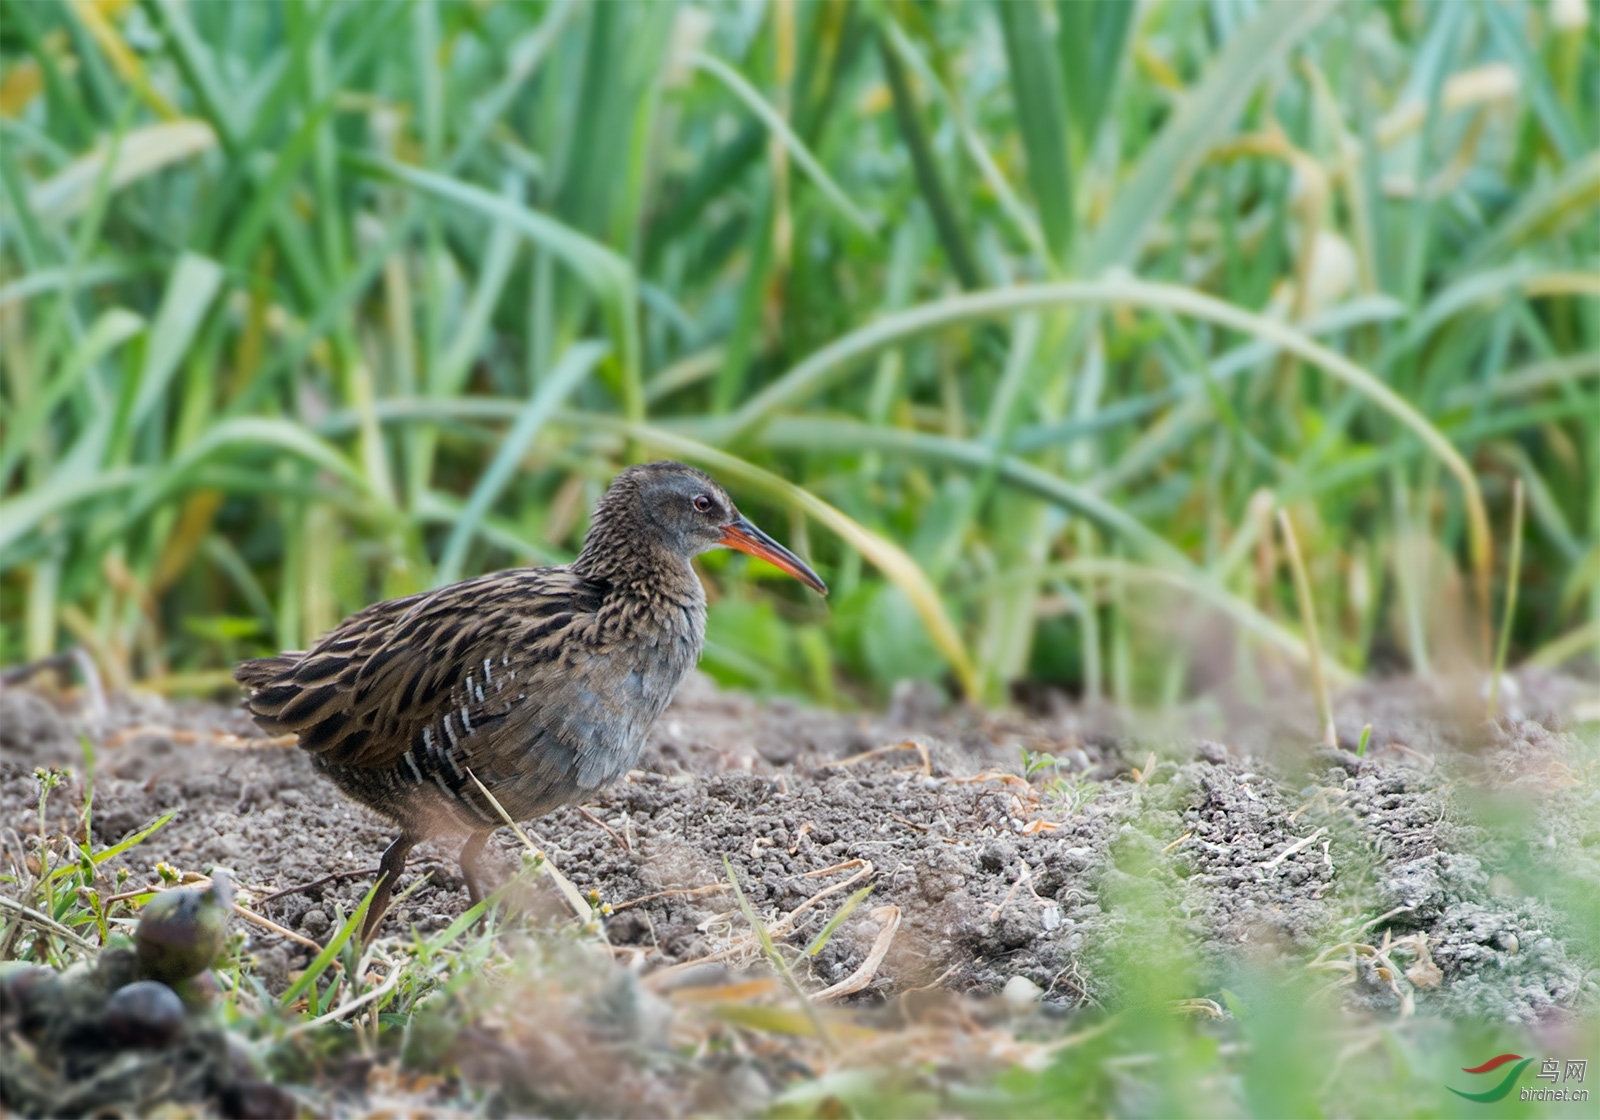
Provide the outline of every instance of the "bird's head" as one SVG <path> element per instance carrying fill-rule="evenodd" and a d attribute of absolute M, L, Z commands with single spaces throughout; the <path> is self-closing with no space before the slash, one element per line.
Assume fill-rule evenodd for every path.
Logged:
<path fill-rule="evenodd" d="M 678 462 L 663 461 L 627 467 L 615 477 L 599 504 L 583 552 L 589 555 L 592 546 L 606 547 L 610 538 L 624 535 L 635 538 L 649 536 L 651 543 L 685 560 L 719 546 L 732 548 L 766 560 L 821 594 L 827 594 L 826 585 L 805 563 L 741 515 L 724 489 L 704 472 Z"/>

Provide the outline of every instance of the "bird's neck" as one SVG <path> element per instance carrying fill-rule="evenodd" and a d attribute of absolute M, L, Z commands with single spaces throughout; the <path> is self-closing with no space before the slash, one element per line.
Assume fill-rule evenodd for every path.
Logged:
<path fill-rule="evenodd" d="M 605 585 L 614 593 L 632 597 L 680 599 L 697 597 L 703 594 L 698 578 L 687 559 L 635 535 L 608 531 L 608 526 L 597 524 L 591 529 L 578 556 L 570 566 L 574 574 L 595 583 Z"/>

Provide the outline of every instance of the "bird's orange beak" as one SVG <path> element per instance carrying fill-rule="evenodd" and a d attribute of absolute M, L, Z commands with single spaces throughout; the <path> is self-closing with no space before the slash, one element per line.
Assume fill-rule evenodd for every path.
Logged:
<path fill-rule="evenodd" d="M 767 561 L 821 594 L 826 596 L 827 588 L 823 581 L 801 560 L 747 520 L 742 516 L 723 527 L 723 536 L 717 541 L 720 545 L 741 551 Z"/>

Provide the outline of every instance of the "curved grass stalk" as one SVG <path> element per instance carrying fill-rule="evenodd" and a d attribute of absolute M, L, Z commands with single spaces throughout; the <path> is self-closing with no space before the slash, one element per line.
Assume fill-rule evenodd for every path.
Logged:
<path fill-rule="evenodd" d="M 1546 669 L 1556 669 L 1569 660 L 1600 647 L 1600 617 L 1580 625 L 1546 644 L 1524 660 L 1523 664 Z"/>
<path fill-rule="evenodd" d="M 1038 259 L 1052 268 L 1056 266 L 1045 243 L 1043 232 L 1034 216 L 1022 202 L 966 116 L 960 102 L 948 92 L 936 74 L 893 18 L 885 16 L 878 24 L 890 47 L 931 93 L 944 102 L 971 158 L 1023 240 Z"/>
<path fill-rule="evenodd" d="M 1276 648 L 1300 664 L 1308 664 L 1307 639 L 1275 621 L 1224 589 L 1210 574 L 1193 568 L 1185 570 L 1158 567 L 1110 557 L 1096 557 L 1068 560 L 1013 569 L 965 588 L 961 599 L 979 598 L 1020 581 L 1042 581 L 1060 579 L 1117 579 L 1163 585 L 1193 595 L 1225 614 L 1246 632 Z M 1325 673 L 1330 682 L 1342 686 L 1356 683 L 1361 675 L 1323 652 Z"/>
<path fill-rule="evenodd" d="M 32 206 L 41 218 L 65 221 L 88 208 L 107 159 L 113 160 L 108 189 L 113 192 L 176 163 L 216 147 L 216 137 L 209 125 L 199 120 L 183 119 L 164 122 L 129 131 L 119 143 L 97 149 L 76 160 L 50 179 L 32 188 L 29 193 Z"/>
<path fill-rule="evenodd" d="M 131 487 L 149 476 L 149 468 L 126 467 L 92 474 L 74 475 L 52 480 L 43 486 L 25 492 L 17 497 L 0 503 L 0 567 L 8 566 L 12 558 L 7 555 L 8 549 L 51 515 L 61 513 L 85 501 Z"/>
<path fill-rule="evenodd" d="M 1128 541 L 1141 555 L 1167 566 L 1181 569 L 1194 567 L 1185 555 L 1136 519 L 1087 488 L 1062 479 L 1034 465 L 1011 456 L 997 456 L 992 445 L 896 428 L 871 426 L 837 418 L 817 419 L 782 417 L 761 431 L 758 441 L 763 448 L 774 449 L 844 452 L 873 450 L 930 459 L 978 472 L 994 469 L 1002 482 L 1087 518 L 1105 531 Z"/>
<path fill-rule="evenodd" d="M 637 279 L 631 263 L 615 251 L 569 226 L 535 210 L 452 177 L 423 170 L 383 158 L 347 152 L 346 161 L 367 174 L 395 179 L 438 197 L 466 206 L 490 219 L 508 224 L 567 264 L 584 280 L 598 299 L 616 336 L 621 372 L 621 402 L 626 416 L 636 421 L 644 420 L 645 406 L 637 309 Z"/>
<path fill-rule="evenodd" d="M 1546 297 L 1568 295 L 1600 297 L 1600 275 L 1590 272 L 1568 271 L 1554 271 L 1533 276 L 1524 282 L 1523 289 L 1530 297 Z"/>
<path fill-rule="evenodd" d="M 138 275 L 144 268 L 139 262 L 108 258 L 76 267 L 54 267 L 38 269 L 0 287 L 0 309 L 15 304 L 21 304 L 36 296 L 66 289 L 81 291 L 129 279 Z"/>
<path fill-rule="evenodd" d="M 717 78 L 746 105 L 779 140 L 792 157 L 838 212 L 859 230 L 870 237 L 877 234 L 877 223 L 861 211 L 825 171 L 799 136 L 795 134 L 783 118 L 742 75 L 715 57 L 697 51 L 689 54 L 686 59 L 691 65 Z"/>
<path fill-rule="evenodd" d="M 1467 407 L 1497 398 L 1532 392 L 1566 383 L 1600 376 L 1600 352 L 1591 352 L 1532 364 L 1508 373 L 1502 373 L 1486 385 L 1467 384 L 1458 386 L 1445 395 L 1443 402 L 1446 408 Z"/>
<path fill-rule="evenodd" d="M 1517 290 L 1527 297 L 1558 295 L 1600 295 L 1600 279 L 1591 274 L 1542 268 L 1529 262 L 1517 262 L 1500 268 L 1471 275 L 1447 287 L 1432 297 L 1411 321 L 1406 330 L 1386 349 L 1379 363 L 1383 368 L 1389 366 L 1399 357 L 1427 341 L 1441 325 L 1477 305 L 1496 302 Z"/>
<path fill-rule="evenodd" d="M 778 410 L 820 392 L 865 357 L 917 335 L 1043 308 L 1080 304 L 1118 305 L 1167 310 L 1199 318 L 1270 342 L 1356 390 L 1417 436 L 1456 478 L 1462 490 L 1468 522 L 1470 552 L 1480 606 L 1487 611 L 1491 545 L 1486 510 L 1475 474 L 1457 450 L 1418 410 L 1370 372 L 1289 325 L 1266 318 L 1200 292 L 1174 285 L 1124 278 L 1017 286 L 952 297 L 894 314 L 840 338 L 791 369 L 732 415 L 720 435 L 724 440 L 747 434 Z"/>
<path fill-rule="evenodd" d="M 1553 181 L 1533 190 L 1505 215 L 1498 224 L 1461 263 L 1462 269 L 1470 269 L 1491 258 L 1497 257 L 1530 239 L 1556 231 L 1568 222 L 1577 220 L 1600 204 L 1600 152 L 1595 152 L 1566 167 Z"/>
<path fill-rule="evenodd" d="M 369 479 L 335 447 L 299 423 L 283 419 L 262 417 L 241 417 L 225 420 L 206 431 L 159 470 L 146 473 L 144 486 L 130 498 L 127 509 L 120 514 L 126 520 L 137 518 L 175 492 L 191 484 L 200 467 L 213 456 L 228 448 L 275 448 L 287 452 L 332 474 L 363 499 L 365 511 L 382 525 L 392 523 L 399 511 L 374 490 Z"/>
<path fill-rule="evenodd" d="M 435 587 L 459 580 L 468 547 L 485 516 L 510 480 L 520 461 L 554 411 L 601 360 L 609 349 L 605 344 L 589 341 L 574 345 L 541 382 L 538 389 L 526 403 L 489 464 L 480 477 L 459 516 L 455 520 L 435 575 Z"/>

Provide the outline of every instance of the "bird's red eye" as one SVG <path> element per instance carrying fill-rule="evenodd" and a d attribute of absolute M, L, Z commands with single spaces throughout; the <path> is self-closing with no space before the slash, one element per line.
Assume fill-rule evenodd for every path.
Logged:
<path fill-rule="evenodd" d="M 694 507 L 700 512 L 705 513 L 710 511 L 713 506 L 712 500 L 708 496 L 700 495 L 693 499 Z"/>

